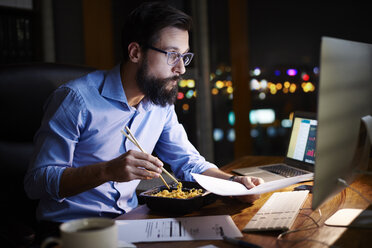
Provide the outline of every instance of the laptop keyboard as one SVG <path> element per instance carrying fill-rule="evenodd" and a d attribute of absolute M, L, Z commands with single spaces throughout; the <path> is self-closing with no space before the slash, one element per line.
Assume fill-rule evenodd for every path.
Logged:
<path fill-rule="evenodd" d="M 301 171 L 291 167 L 283 165 L 275 165 L 271 166 L 267 166 L 261 167 L 259 168 L 270 172 L 273 173 L 281 175 L 285 177 L 291 177 L 303 175 L 309 173 L 307 172 Z"/>

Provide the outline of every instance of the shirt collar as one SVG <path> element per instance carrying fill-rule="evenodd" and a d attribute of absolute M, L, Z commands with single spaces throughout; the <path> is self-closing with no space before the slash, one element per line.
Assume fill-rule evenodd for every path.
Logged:
<path fill-rule="evenodd" d="M 101 95 L 107 98 L 122 102 L 126 105 L 128 109 L 132 108 L 128 103 L 122 84 L 120 72 L 120 63 L 110 70 L 109 70 L 104 80 L 104 82 Z M 151 102 L 146 99 L 144 99 L 138 104 L 137 109 L 137 111 L 141 112 L 142 111 L 148 111 L 152 109 L 153 105 Z"/>

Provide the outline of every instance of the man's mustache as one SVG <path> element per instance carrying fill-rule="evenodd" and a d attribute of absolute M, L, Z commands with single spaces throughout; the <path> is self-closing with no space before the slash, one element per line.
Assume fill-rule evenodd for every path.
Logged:
<path fill-rule="evenodd" d="M 167 83 L 171 81 L 177 81 L 178 82 L 182 80 L 183 79 L 182 76 L 175 76 L 168 78 L 167 78 L 163 80 Z"/>

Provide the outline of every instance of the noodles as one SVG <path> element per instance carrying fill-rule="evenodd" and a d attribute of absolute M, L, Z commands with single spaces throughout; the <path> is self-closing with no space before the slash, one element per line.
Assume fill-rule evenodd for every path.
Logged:
<path fill-rule="evenodd" d="M 152 195 L 152 196 L 165 197 L 169 198 L 186 199 L 201 195 L 202 195 L 202 189 L 194 189 L 194 188 L 188 191 L 182 191 L 182 184 L 180 181 L 177 186 L 177 190 L 173 190 L 170 192 L 166 189 L 157 193 L 153 194 Z"/>

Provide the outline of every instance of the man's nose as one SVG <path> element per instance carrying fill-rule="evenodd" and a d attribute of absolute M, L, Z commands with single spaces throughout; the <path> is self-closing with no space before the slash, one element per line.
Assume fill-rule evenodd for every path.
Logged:
<path fill-rule="evenodd" d="M 184 74 L 186 71 L 186 70 L 183 59 L 181 58 L 175 66 L 174 64 L 174 72 L 178 73 L 180 75 Z"/>

